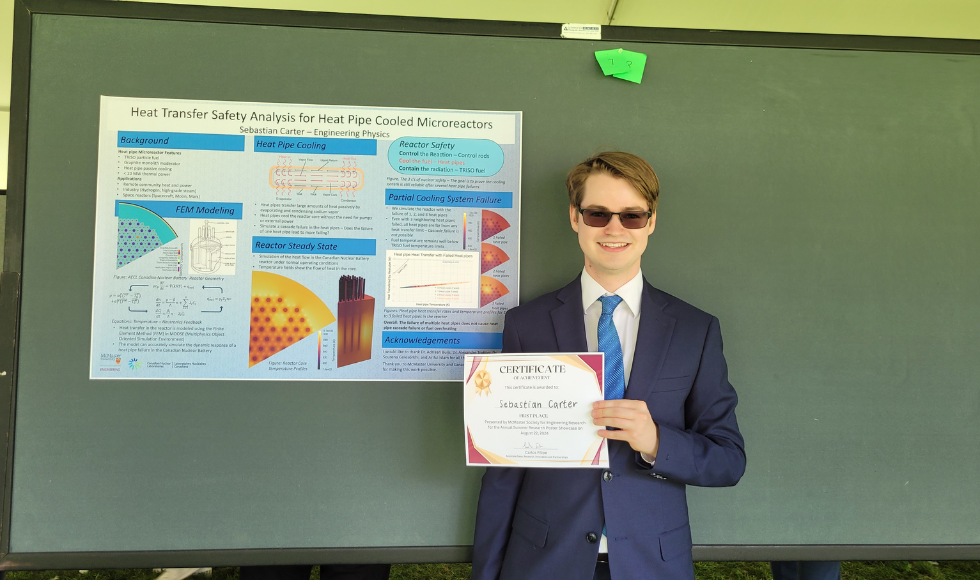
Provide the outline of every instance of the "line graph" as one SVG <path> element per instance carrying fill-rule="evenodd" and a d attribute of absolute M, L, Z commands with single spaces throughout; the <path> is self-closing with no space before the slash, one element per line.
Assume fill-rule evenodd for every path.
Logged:
<path fill-rule="evenodd" d="M 480 252 L 452 252 L 389 250 L 386 254 L 386 292 L 385 307 L 422 308 L 450 307 L 455 308 L 479 308 Z"/>
<path fill-rule="evenodd" d="M 419 285 L 405 286 L 399 287 L 403 289 L 414 288 L 426 288 L 431 287 L 442 286 L 459 285 L 468 283 L 468 281 L 459 281 L 455 282 L 449 282 L 433 284 L 425 284 Z"/>

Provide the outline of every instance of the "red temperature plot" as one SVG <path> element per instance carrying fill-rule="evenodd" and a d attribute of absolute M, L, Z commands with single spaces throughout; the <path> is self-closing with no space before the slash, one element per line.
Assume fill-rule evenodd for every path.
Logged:
<path fill-rule="evenodd" d="M 481 276 L 480 297 L 480 307 L 483 307 L 490 303 L 509 293 L 509 290 L 499 281 L 494 278 L 487 276 Z"/>
<path fill-rule="evenodd" d="M 504 230 L 510 227 L 509 222 L 497 213 L 490 210 L 482 210 L 481 223 L 481 241 L 485 241 Z"/>
<path fill-rule="evenodd" d="M 365 278 L 346 275 L 339 279 L 337 362 L 338 368 L 371 359 L 371 354 L 375 307 L 375 299 L 364 292 L 366 285 Z"/>
<path fill-rule="evenodd" d="M 499 265 L 509 260 L 509 256 L 500 248 L 492 244 L 486 243 L 481 243 L 481 274 L 488 272 Z"/>

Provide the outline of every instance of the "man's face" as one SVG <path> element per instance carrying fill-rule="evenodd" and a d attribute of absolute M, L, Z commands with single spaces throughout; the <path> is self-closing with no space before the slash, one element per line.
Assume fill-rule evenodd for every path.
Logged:
<path fill-rule="evenodd" d="M 592 227 L 585 224 L 581 215 L 575 207 L 569 207 L 571 228 L 577 232 L 580 246 L 584 254 L 586 269 L 597 282 L 623 283 L 632 278 L 639 270 L 641 257 L 646 247 L 648 236 L 654 231 L 656 216 L 655 212 L 645 227 L 638 229 L 628 229 L 623 227 L 618 216 L 613 216 L 605 227 Z M 627 180 L 599 173 L 588 177 L 584 185 L 584 192 L 581 208 L 618 212 L 636 211 L 641 212 L 651 211 L 648 203 Z"/>

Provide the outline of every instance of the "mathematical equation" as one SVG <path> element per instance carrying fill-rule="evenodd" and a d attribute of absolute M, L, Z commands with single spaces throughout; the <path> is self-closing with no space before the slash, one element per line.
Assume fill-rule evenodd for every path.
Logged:
<path fill-rule="evenodd" d="M 223 288 L 218 286 L 200 286 L 184 283 L 164 281 L 158 281 L 150 284 L 131 285 L 128 291 L 111 294 L 109 300 L 111 304 L 125 307 L 128 312 L 136 314 L 145 314 L 157 319 L 186 317 L 190 314 L 223 312 L 223 303 L 233 299 L 223 295 Z"/>

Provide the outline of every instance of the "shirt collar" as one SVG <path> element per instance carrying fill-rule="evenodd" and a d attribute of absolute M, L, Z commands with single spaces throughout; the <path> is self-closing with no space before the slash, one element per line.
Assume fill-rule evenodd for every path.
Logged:
<path fill-rule="evenodd" d="M 622 298 L 634 318 L 639 315 L 643 289 L 643 278 L 641 270 L 632 279 L 613 292 L 608 292 L 583 269 L 581 279 L 583 311 L 587 310 L 602 296 L 615 294 Z"/>

